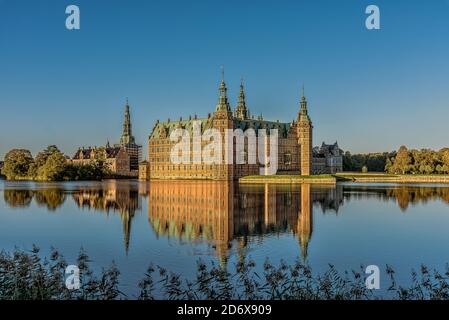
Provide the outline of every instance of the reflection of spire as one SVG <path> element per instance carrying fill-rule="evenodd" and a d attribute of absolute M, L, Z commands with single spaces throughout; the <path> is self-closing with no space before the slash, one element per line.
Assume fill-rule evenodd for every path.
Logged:
<path fill-rule="evenodd" d="M 130 241 L 132 220 L 136 211 L 140 209 L 140 204 L 138 190 L 127 182 L 123 181 L 111 181 L 105 182 L 101 189 L 91 189 L 79 190 L 73 193 L 72 196 L 76 204 L 80 207 L 85 207 L 92 209 L 109 213 L 110 210 L 119 213 L 122 224 L 123 236 L 126 255 L 128 252 Z"/>
<path fill-rule="evenodd" d="M 126 256 L 128 253 L 130 240 L 131 228 L 132 217 L 131 216 L 129 210 L 126 210 L 121 212 L 121 218 L 123 226 L 124 241 Z"/>
<path fill-rule="evenodd" d="M 301 250 L 302 259 L 306 260 L 308 253 L 308 246 L 311 238 L 313 227 L 313 209 L 311 201 L 311 189 L 310 184 L 301 184 L 301 206 L 300 213 L 298 219 L 297 229 Z"/>

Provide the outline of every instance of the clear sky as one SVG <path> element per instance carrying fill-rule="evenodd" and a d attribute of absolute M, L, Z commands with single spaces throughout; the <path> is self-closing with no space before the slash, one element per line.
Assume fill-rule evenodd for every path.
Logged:
<path fill-rule="evenodd" d="M 265 118 L 291 122 L 298 110 L 301 83 L 304 82 L 311 117 L 314 124 L 314 144 L 338 141 L 341 147 L 352 152 L 387 151 L 396 149 L 402 144 L 416 148 L 428 147 L 438 149 L 449 144 L 449 1 L 378 0 L 278 1 L 206 0 L 156 1 L 44 0 L 38 1 L 0 0 L 0 158 L 12 147 L 28 148 L 34 153 L 50 144 L 57 144 L 66 154 L 73 155 L 78 146 L 103 145 L 106 141 L 117 142 L 121 133 L 125 98 L 129 97 L 134 131 L 137 141 L 146 147 L 148 136 L 156 120 L 176 119 L 196 113 L 204 117 L 216 107 L 220 77 L 220 65 L 224 65 L 231 104 L 235 108 L 241 76 L 245 79 L 247 103 L 253 114 L 263 113 Z M 81 13 L 81 30 L 70 31 L 65 28 L 65 7 L 70 4 L 79 5 Z M 366 30 L 365 25 L 365 7 L 370 4 L 379 5 L 381 13 L 381 30 Z"/>

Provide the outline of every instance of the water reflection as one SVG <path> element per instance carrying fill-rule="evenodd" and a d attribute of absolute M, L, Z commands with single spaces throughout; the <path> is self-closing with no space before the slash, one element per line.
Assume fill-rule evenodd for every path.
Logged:
<path fill-rule="evenodd" d="M 313 220 L 314 208 L 325 214 L 338 214 L 345 201 L 371 198 L 384 201 L 395 201 L 402 211 L 406 211 L 408 207 L 433 200 L 441 200 L 449 205 L 449 188 L 438 186 L 412 186 L 408 185 L 370 186 L 347 184 L 334 186 L 328 185 L 264 185 L 250 186 L 218 181 L 154 181 L 150 183 L 139 183 L 135 181 L 110 181 L 98 183 L 72 184 L 54 184 L 38 188 L 29 186 L 14 189 L 14 184 L 6 185 L 3 191 L 4 202 L 10 207 L 21 208 L 31 206 L 33 203 L 55 213 L 70 198 L 78 208 L 102 212 L 119 214 L 123 227 L 123 239 L 125 251 L 128 252 L 132 223 L 136 213 L 142 209 L 141 199 L 148 198 L 148 223 L 158 237 L 166 237 L 189 243 L 210 243 L 221 262 L 225 264 L 233 241 L 243 248 L 251 241 L 256 241 L 270 235 L 293 234 L 298 241 L 302 257 L 306 260 L 313 231 Z"/>
<path fill-rule="evenodd" d="M 30 190 L 23 190 L 7 189 L 3 191 L 4 195 L 4 199 L 5 203 L 14 208 L 19 208 L 26 207 L 30 206 L 32 199 L 34 195 L 34 192 Z"/>
<path fill-rule="evenodd" d="M 136 211 L 141 209 L 140 200 L 137 187 L 133 184 L 121 181 L 108 181 L 103 184 L 101 189 L 81 189 L 72 192 L 72 197 L 76 204 L 81 208 L 96 209 L 94 210 L 105 212 L 109 214 L 110 211 L 119 213 L 123 227 L 124 243 L 126 254 L 129 248 L 132 221 Z"/>
<path fill-rule="evenodd" d="M 395 200 L 396 202 L 404 213 L 410 205 L 424 204 L 429 201 L 440 200 L 449 205 L 449 188 L 446 186 L 431 186 L 409 185 L 383 186 L 374 186 L 376 185 L 365 186 L 361 185 L 343 185 L 345 195 L 345 199 L 355 198 L 362 199 L 373 198 L 385 201 Z"/>
<path fill-rule="evenodd" d="M 3 190 L 5 203 L 11 207 L 16 208 L 30 207 L 33 199 L 39 207 L 44 207 L 50 211 L 55 211 L 63 205 L 69 194 L 76 205 L 81 209 L 91 209 L 108 214 L 111 212 L 119 214 L 122 222 L 125 252 L 129 248 L 132 220 L 136 212 L 141 209 L 141 201 L 138 194 L 139 190 L 138 186 L 130 181 L 111 180 L 100 183 L 89 184 L 76 186 L 76 188 L 64 188 L 65 184 L 59 184 L 58 188 L 51 187 L 45 190 L 39 183 L 39 188 L 27 190 L 22 185 L 20 189 L 11 189 L 7 188 Z"/>
<path fill-rule="evenodd" d="M 204 240 L 214 243 L 216 253 L 224 264 L 228 253 L 231 240 L 238 239 L 240 246 L 246 246 L 249 237 L 262 237 L 269 234 L 291 233 L 296 235 L 301 248 L 302 257 L 307 257 L 307 248 L 313 231 L 313 203 L 318 202 L 325 212 L 330 210 L 337 212 L 338 208 L 343 202 L 342 189 L 331 186 L 312 187 L 308 185 L 294 186 L 260 185 L 256 186 L 240 186 L 230 183 L 207 181 L 156 181 L 151 183 L 148 211 L 150 223 L 157 235 L 172 237 L 182 240 L 193 242 Z"/>

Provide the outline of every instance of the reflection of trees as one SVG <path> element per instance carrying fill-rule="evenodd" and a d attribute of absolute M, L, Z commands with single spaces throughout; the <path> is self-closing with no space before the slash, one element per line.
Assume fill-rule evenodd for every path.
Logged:
<path fill-rule="evenodd" d="M 445 187 L 436 187 L 414 186 L 413 187 L 407 186 L 400 186 L 395 188 L 387 190 L 387 196 L 396 198 L 398 204 L 403 211 L 404 211 L 408 208 L 409 204 L 415 205 L 419 203 L 425 203 L 431 200 L 437 200 L 439 199 L 448 204 L 449 204 L 449 188 Z"/>
<path fill-rule="evenodd" d="M 381 201 L 395 200 L 402 211 L 406 211 L 409 206 L 436 200 L 440 200 L 449 205 L 449 188 L 447 187 L 401 185 L 388 187 L 382 186 L 377 187 L 371 186 L 350 186 L 344 186 L 344 193 L 345 199 L 358 198 L 358 199 L 369 198 L 374 198 Z"/>
<path fill-rule="evenodd" d="M 5 203 L 11 207 L 29 207 L 33 198 L 38 206 L 44 207 L 48 210 L 53 211 L 60 207 L 65 201 L 68 193 L 71 193 L 74 201 L 81 208 L 86 208 L 106 212 L 119 212 L 123 225 L 124 243 L 126 251 L 128 251 L 130 239 L 132 218 L 134 217 L 136 210 L 140 209 L 139 194 L 138 186 L 130 181 L 116 181 L 113 180 L 102 183 L 98 183 L 82 185 L 72 192 L 61 188 L 31 190 L 11 189 L 7 189 L 3 190 Z"/>
<path fill-rule="evenodd" d="M 4 200 L 7 205 L 14 208 L 23 207 L 28 207 L 31 203 L 33 196 L 33 191 L 29 190 L 14 190 L 6 189 L 3 191 L 4 195 Z"/>
<path fill-rule="evenodd" d="M 66 196 L 63 190 L 59 189 L 51 189 L 47 190 L 40 190 L 34 191 L 35 200 L 38 205 L 46 207 L 48 210 L 53 211 L 57 209 L 59 207 L 65 202 Z"/>
<path fill-rule="evenodd" d="M 60 189 L 36 190 L 23 190 L 5 189 L 4 192 L 4 198 L 5 202 L 11 207 L 28 207 L 31 203 L 33 197 L 38 206 L 45 206 L 49 210 L 54 211 L 64 203 L 66 198 L 64 192 Z"/>

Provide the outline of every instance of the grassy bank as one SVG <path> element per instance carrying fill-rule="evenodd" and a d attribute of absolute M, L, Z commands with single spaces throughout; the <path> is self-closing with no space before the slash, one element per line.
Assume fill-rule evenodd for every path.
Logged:
<path fill-rule="evenodd" d="M 342 172 L 344 173 L 331 174 L 313 175 L 309 176 L 293 175 L 248 176 L 240 178 L 239 182 L 243 184 L 259 184 L 263 183 L 278 184 L 299 184 L 303 183 L 320 184 L 334 184 L 338 182 L 357 182 L 380 183 L 444 183 L 449 184 L 449 175 L 398 175 L 382 173 L 362 173 Z"/>
<path fill-rule="evenodd" d="M 240 178 L 239 182 L 243 184 L 256 184 L 260 183 L 283 184 L 308 183 L 327 184 L 335 184 L 337 180 L 333 175 L 327 174 L 321 175 L 313 175 L 309 176 L 293 175 L 269 175 L 265 176 L 261 175 L 257 176 L 248 176 Z"/>
<path fill-rule="evenodd" d="M 59 182 L 82 181 L 91 181 L 114 180 L 119 180 L 138 179 L 138 177 L 134 176 L 112 175 L 106 175 L 102 177 L 84 177 L 70 178 L 55 180 L 48 179 L 40 177 L 27 177 L 29 176 L 16 177 L 13 179 L 8 179 L 4 176 L 0 176 L 0 180 L 1 179 L 8 181 L 19 181 L 42 182 Z"/>
<path fill-rule="evenodd" d="M 380 183 L 394 182 L 395 183 L 449 183 L 449 175 L 398 175 L 382 173 L 345 173 L 338 173 L 334 175 L 337 181 L 367 182 Z"/>

